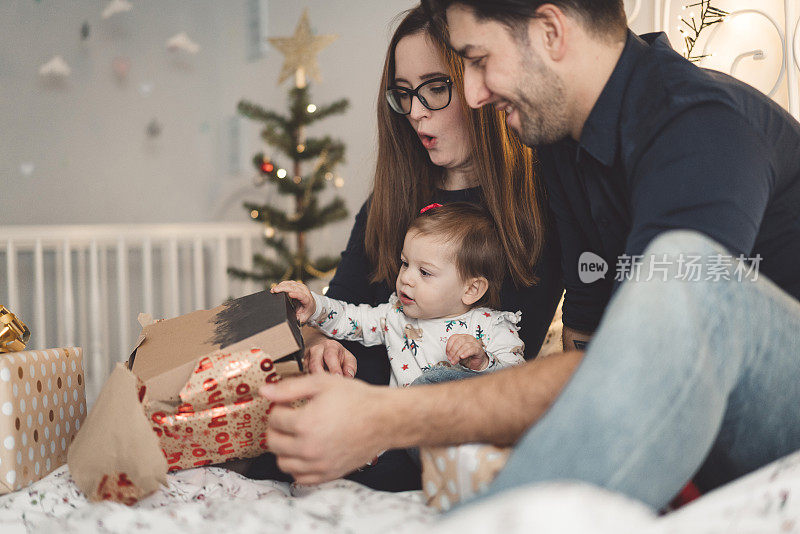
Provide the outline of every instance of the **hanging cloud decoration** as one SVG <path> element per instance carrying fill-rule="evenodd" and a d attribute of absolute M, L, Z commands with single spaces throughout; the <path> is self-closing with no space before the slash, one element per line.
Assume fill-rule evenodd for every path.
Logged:
<path fill-rule="evenodd" d="M 195 54 L 200 50 L 200 46 L 195 42 L 190 39 L 186 32 L 182 32 L 177 34 L 169 39 L 166 44 L 167 49 L 173 51 L 183 51 L 191 54 Z"/>
<path fill-rule="evenodd" d="M 111 0 L 103 11 L 102 16 L 103 19 L 107 19 L 117 14 L 129 11 L 132 9 L 132 5 L 126 0 Z"/>
<path fill-rule="evenodd" d="M 68 77 L 71 73 L 70 67 L 60 55 L 56 55 L 51 60 L 44 64 L 39 69 L 39 75 L 46 77 Z"/>

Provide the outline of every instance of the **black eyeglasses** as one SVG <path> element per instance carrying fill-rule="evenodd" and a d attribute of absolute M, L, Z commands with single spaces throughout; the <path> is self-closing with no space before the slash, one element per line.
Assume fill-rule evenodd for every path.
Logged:
<path fill-rule="evenodd" d="M 448 77 L 429 79 L 413 89 L 396 86 L 389 87 L 386 91 L 385 96 L 392 110 L 401 115 L 407 115 L 411 112 L 413 96 L 417 96 L 420 102 L 423 106 L 432 111 L 440 110 L 448 106 L 451 100 L 452 92 L 452 80 Z"/>

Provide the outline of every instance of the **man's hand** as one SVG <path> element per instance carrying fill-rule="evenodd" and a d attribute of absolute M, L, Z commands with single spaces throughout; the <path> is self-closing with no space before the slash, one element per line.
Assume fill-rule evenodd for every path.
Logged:
<path fill-rule="evenodd" d="M 354 378 L 357 368 L 357 361 L 354 355 L 342 346 L 338 341 L 327 338 L 317 331 L 317 336 L 305 334 L 311 327 L 306 327 L 303 332 L 306 345 L 304 356 L 304 368 L 311 373 L 322 373 L 326 371 L 332 374 L 345 376 L 350 378 Z"/>
<path fill-rule="evenodd" d="M 446 346 L 446 355 L 450 363 L 455 365 L 460 362 L 471 370 L 478 371 L 484 370 L 489 363 L 489 359 L 481 342 L 476 338 L 468 334 L 453 334 L 448 340 Z"/>
<path fill-rule="evenodd" d="M 282 292 L 287 294 L 290 298 L 295 299 L 299 304 L 296 308 L 296 316 L 298 321 L 302 323 L 306 323 L 314 313 L 316 307 L 314 299 L 309 288 L 300 282 L 288 280 L 282 282 L 271 288 L 271 293 L 278 293 Z"/>
<path fill-rule="evenodd" d="M 377 387 L 327 374 L 316 374 L 287 379 L 261 388 L 260 393 L 275 404 L 272 408 L 267 436 L 270 449 L 276 454 L 279 468 L 293 475 L 299 483 L 312 484 L 334 479 L 364 465 L 383 450 L 416 446 L 441 446 L 475 442 L 483 442 L 506 446 L 514 444 L 533 423 L 547 411 L 582 360 L 583 353 L 575 351 L 554 355 L 471 379 L 421 387 L 401 388 Z M 288 406 L 292 401 L 309 398 L 307 405 L 294 409 Z"/>
<path fill-rule="evenodd" d="M 385 448 L 378 442 L 382 433 L 375 428 L 371 419 L 371 408 L 386 388 L 380 388 L 357 381 L 343 380 L 339 377 L 323 374 L 288 379 L 260 388 L 260 394 L 269 400 L 275 402 L 269 417 L 268 442 L 270 451 L 276 455 L 279 468 L 292 475 L 299 484 L 315 484 L 341 477 L 364 465 Z M 291 402 L 308 398 L 308 403 L 297 409 L 288 406 Z"/>

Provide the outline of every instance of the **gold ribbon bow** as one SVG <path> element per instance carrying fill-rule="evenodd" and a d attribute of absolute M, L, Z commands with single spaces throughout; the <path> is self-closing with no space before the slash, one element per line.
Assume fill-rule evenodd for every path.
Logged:
<path fill-rule="evenodd" d="M 30 337 L 30 332 L 27 326 L 12 313 L 2 305 L 0 305 L 0 353 L 15 352 L 22 351 L 25 347 Z"/>

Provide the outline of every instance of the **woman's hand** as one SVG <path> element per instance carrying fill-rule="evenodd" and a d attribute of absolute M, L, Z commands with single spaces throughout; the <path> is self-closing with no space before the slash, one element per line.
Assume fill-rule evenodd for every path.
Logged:
<path fill-rule="evenodd" d="M 453 334 L 448 340 L 446 346 L 446 355 L 449 362 L 454 365 L 460 363 L 472 370 L 477 371 L 483 370 L 488 366 L 489 360 L 481 342 L 474 337 L 468 334 Z"/>
<path fill-rule="evenodd" d="M 314 299 L 310 290 L 305 285 L 300 282 L 288 280 L 282 282 L 271 288 L 271 293 L 278 293 L 282 292 L 287 294 L 290 298 L 295 299 L 299 304 L 296 308 L 296 317 L 299 322 L 305 323 L 313 316 L 316 307 Z"/>
<path fill-rule="evenodd" d="M 355 356 L 346 349 L 337 341 L 326 337 L 316 329 L 309 327 L 303 327 L 303 337 L 306 346 L 303 361 L 304 369 L 311 373 L 322 373 L 326 372 L 351 378 L 355 376 L 357 365 Z"/>

